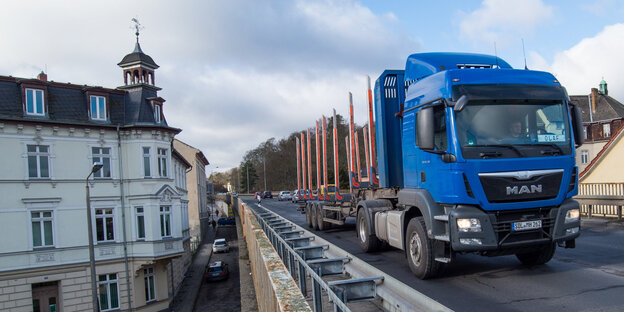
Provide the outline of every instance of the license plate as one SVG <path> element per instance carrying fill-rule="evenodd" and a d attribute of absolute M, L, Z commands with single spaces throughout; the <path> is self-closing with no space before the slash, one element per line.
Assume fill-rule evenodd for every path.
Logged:
<path fill-rule="evenodd" d="M 516 222 L 512 223 L 512 230 L 515 231 L 523 231 L 527 230 L 538 229 L 542 227 L 542 221 L 540 220 L 531 220 L 533 221 L 528 221 Z"/>

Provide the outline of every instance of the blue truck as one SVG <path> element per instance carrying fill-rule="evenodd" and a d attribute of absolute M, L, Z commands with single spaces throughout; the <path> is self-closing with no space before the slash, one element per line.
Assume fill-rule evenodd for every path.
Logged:
<path fill-rule="evenodd" d="M 385 70 L 375 83 L 376 174 L 379 184 L 370 183 L 355 189 L 345 202 L 308 204 L 316 217 L 310 225 L 314 228 L 326 228 L 329 223 L 341 224 L 346 217 L 355 217 L 358 241 L 364 251 L 371 252 L 387 245 L 404 250 L 411 270 L 418 278 L 425 279 L 433 277 L 458 254 L 475 253 L 486 256 L 515 255 L 525 265 L 545 264 L 553 257 L 556 247 L 575 248 L 575 240 L 580 234 L 579 204 L 571 197 L 577 194 L 577 168 L 575 164 L 575 148 L 584 143 L 580 108 L 571 104 L 565 89 L 552 74 L 539 71 L 514 69 L 501 58 L 489 55 L 461 53 L 417 53 L 409 56 L 404 70 Z"/>

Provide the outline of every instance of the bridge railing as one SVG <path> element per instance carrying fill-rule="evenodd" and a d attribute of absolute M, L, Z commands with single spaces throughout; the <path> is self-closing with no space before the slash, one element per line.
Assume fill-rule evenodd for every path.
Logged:
<path fill-rule="evenodd" d="M 578 187 L 578 194 L 575 198 L 579 203 L 581 207 L 581 214 L 591 217 L 602 217 L 622 219 L 624 203 L 624 183 L 580 183 Z"/>

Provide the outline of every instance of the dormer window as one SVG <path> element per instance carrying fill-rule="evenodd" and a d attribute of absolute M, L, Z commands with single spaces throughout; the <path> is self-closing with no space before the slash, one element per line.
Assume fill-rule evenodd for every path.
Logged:
<path fill-rule="evenodd" d="M 90 116 L 92 120 L 96 120 L 105 121 L 107 120 L 107 113 L 106 98 L 102 96 L 90 96 Z"/>
<path fill-rule="evenodd" d="M 156 123 L 160 123 L 161 121 L 161 105 L 155 103 L 154 106 L 154 118 Z"/>
<path fill-rule="evenodd" d="M 26 114 L 28 115 L 41 116 L 45 116 L 45 103 L 44 90 L 38 89 L 25 88 L 25 106 Z"/>

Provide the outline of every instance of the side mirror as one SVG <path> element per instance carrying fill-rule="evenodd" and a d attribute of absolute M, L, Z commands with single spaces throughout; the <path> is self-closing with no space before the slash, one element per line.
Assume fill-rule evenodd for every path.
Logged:
<path fill-rule="evenodd" d="M 421 109 L 417 114 L 418 136 L 418 145 L 422 150 L 430 152 L 434 150 L 434 112 L 432 106 L 425 108 Z"/>
<path fill-rule="evenodd" d="M 458 112 L 462 110 L 468 102 L 469 99 L 468 98 L 466 95 L 462 95 L 455 104 L 454 109 L 454 111 Z"/>
<path fill-rule="evenodd" d="M 576 105 L 574 105 L 572 111 L 571 109 L 572 115 L 573 132 L 574 136 L 575 144 L 577 146 L 581 146 L 584 142 L 584 129 L 582 121 L 582 113 L 580 107 Z"/>

